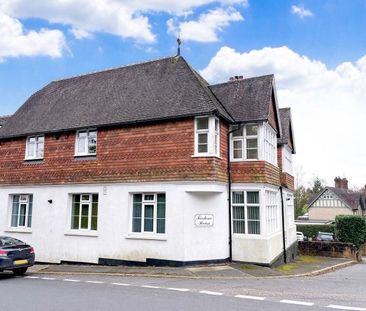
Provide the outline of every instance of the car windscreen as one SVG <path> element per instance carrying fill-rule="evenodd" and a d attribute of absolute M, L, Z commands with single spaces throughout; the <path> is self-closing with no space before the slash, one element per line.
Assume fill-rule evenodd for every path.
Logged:
<path fill-rule="evenodd" d="M 13 246 L 22 245 L 26 244 L 25 243 L 17 239 L 10 237 L 0 237 L 0 247 Z"/>

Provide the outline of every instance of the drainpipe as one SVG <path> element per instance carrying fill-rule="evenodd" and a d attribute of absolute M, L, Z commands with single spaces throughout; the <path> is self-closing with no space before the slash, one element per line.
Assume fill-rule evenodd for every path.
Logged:
<path fill-rule="evenodd" d="M 285 229 L 285 210 L 284 205 L 283 192 L 283 188 L 284 187 L 280 186 L 281 202 L 282 226 L 282 230 L 283 244 L 284 262 L 286 265 L 287 261 L 286 246 Z"/>
<path fill-rule="evenodd" d="M 227 136 L 227 166 L 228 186 L 228 201 L 229 221 L 229 261 L 232 261 L 232 220 L 231 199 L 231 186 L 232 182 L 231 177 L 231 166 L 230 157 L 231 153 L 230 146 L 230 137 L 231 133 L 243 128 L 244 124 L 245 123 L 240 123 L 237 128 L 228 131 Z"/>

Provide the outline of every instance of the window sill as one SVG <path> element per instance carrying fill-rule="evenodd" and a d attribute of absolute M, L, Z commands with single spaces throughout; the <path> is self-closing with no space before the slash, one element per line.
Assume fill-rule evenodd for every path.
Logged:
<path fill-rule="evenodd" d="M 74 159 L 78 161 L 96 160 L 97 159 L 96 154 L 92 155 L 74 155 Z"/>
<path fill-rule="evenodd" d="M 32 233 L 32 229 L 30 228 L 18 228 L 15 227 L 11 228 L 7 228 L 7 229 L 3 231 L 5 232 L 18 233 Z"/>
<path fill-rule="evenodd" d="M 42 158 L 37 158 L 27 159 L 28 158 L 24 159 L 24 163 L 27 164 L 42 164 L 44 163 L 44 159 Z"/>
<path fill-rule="evenodd" d="M 209 157 L 214 158 L 223 159 L 223 158 L 217 155 L 214 155 L 206 154 L 204 155 L 193 155 L 190 157 L 195 158 L 205 158 Z"/>
<path fill-rule="evenodd" d="M 252 162 L 259 161 L 263 161 L 265 160 L 255 159 L 230 159 L 230 162 Z"/>
<path fill-rule="evenodd" d="M 266 238 L 262 235 L 260 234 L 247 234 L 233 233 L 233 238 L 236 237 L 234 238 L 247 239 L 264 239 Z"/>
<path fill-rule="evenodd" d="M 154 240 L 163 241 L 167 241 L 167 235 L 165 234 L 143 234 L 135 233 L 131 233 L 126 236 L 126 239 L 130 239 L 145 240 Z"/>
<path fill-rule="evenodd" d="M 87 231 L 83 231 L 72 230 L 65 232 L 65 234 L 63 235 L 70 236 L 76 236 L 93 237 L 97 237 L 99 236 L 98 232 Z"/>

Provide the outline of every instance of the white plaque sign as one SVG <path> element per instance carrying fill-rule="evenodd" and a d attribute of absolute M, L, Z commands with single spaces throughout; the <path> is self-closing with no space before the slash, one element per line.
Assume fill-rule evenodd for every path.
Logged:
<path fill-rule="evenodd" d="M 195 217 L 195 226 L 200 227 L 212 227 L 214 224 L 214 215 L 210 214 L 196 214 Z"/>

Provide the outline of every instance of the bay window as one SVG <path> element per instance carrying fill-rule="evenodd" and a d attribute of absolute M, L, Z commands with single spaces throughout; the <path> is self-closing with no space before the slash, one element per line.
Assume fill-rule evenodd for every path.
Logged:
<path fill-rule="evenodd" d="M 254 124 L 249 124 L 245 126 L 232 133 L 232 158 L 239 160 L 258 159 L 258 125 Z"/>

